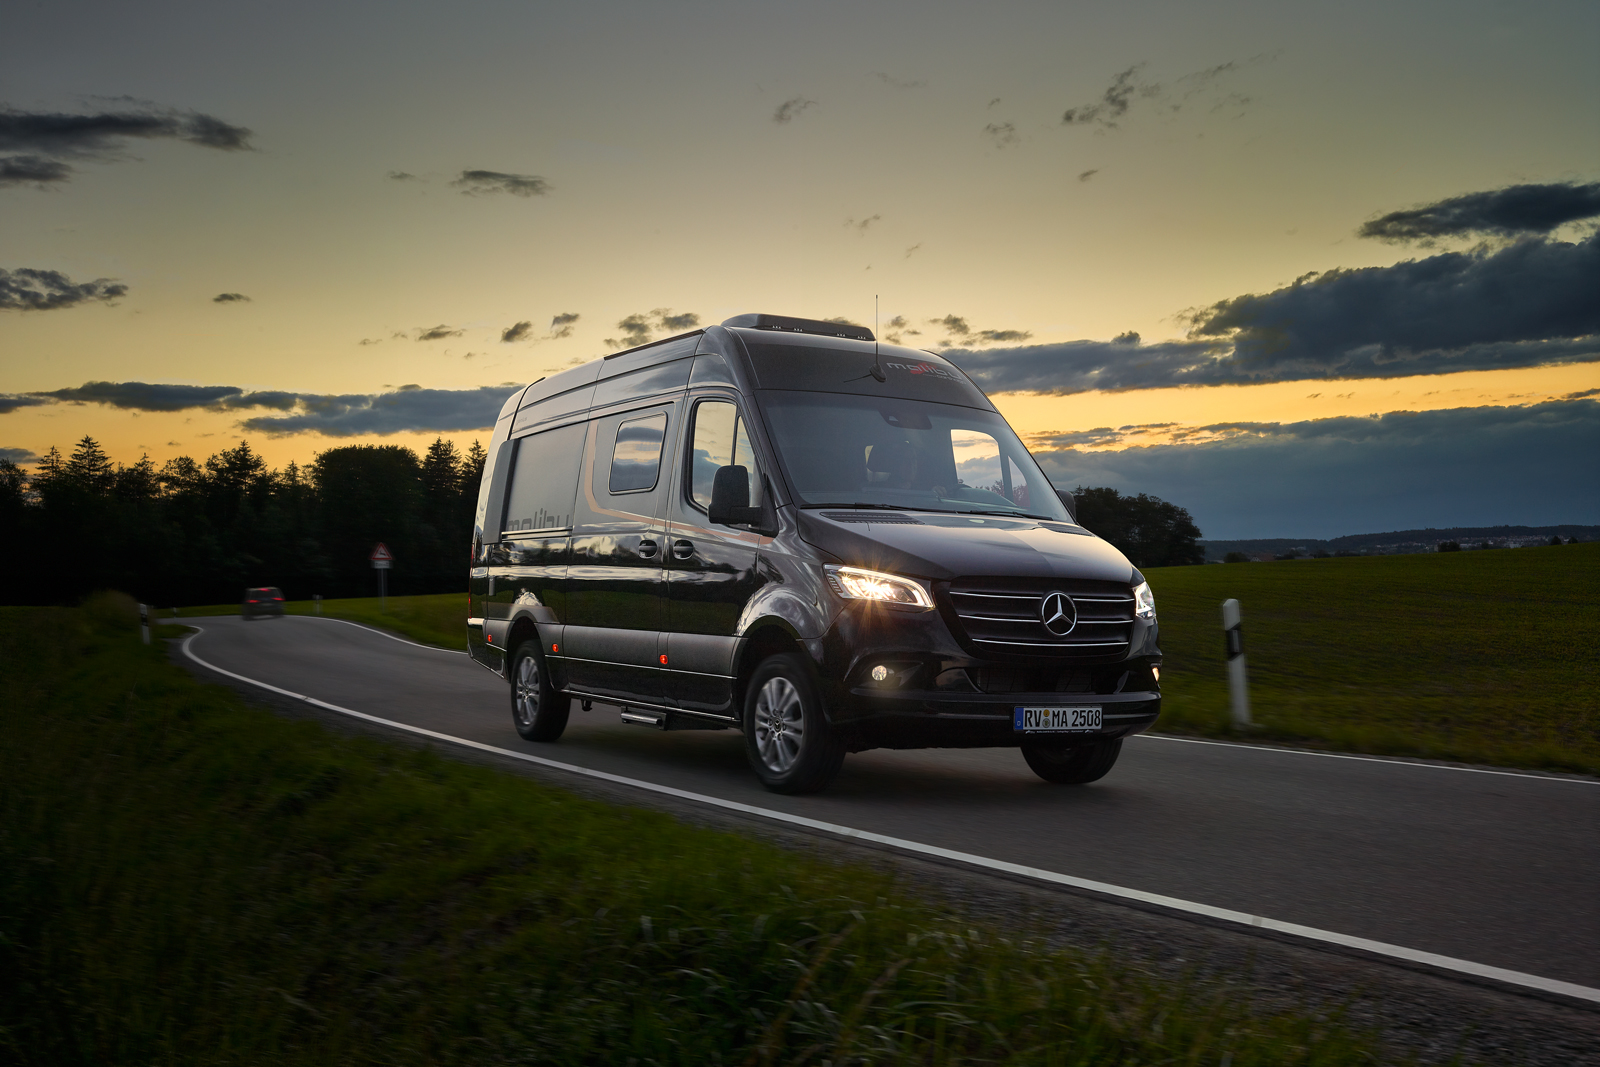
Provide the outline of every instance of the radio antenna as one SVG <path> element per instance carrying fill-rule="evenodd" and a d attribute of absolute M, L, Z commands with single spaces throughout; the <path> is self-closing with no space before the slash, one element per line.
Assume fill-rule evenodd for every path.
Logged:
<path fill-rule="evenodd" d="M 881 383 L 886 381 L 886 376 L 881 368 L 879 361 L 879 342 L 878 338 L 880 313 L 879 308 L 879 296 L 875 293 L 874 332 L 874 363 L 871 373 L 873 378 Z"/>

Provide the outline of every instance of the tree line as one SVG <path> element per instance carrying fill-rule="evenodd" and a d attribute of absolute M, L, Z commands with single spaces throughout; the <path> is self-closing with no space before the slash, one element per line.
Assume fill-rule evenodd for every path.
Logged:
<path fill-rule="evenodd" d="M 486 452 L 476 440 L 464 454 L 440 437 L 421 455 L 399 445 L 350 445 L 319 452 L 311 463 L 272 470 L 245 440 L 200 462 L 184 455 L 157 468 L 147 456 L 130 466 L 113 463 L 94 439 L 86 435 L 65 458 L 54 447 L 31 475 L 8 460 L 0 465 L 0 604 L 69 603 L 96 589 L 117 588 L 155 605 L 230 603 L 248 586 L 277 585 L 292 599 L 376 595 L 376 579 L 367 557 L 375 544 L 384 541 L 397 560 L 387 579 L 391 594 L 463 592 L 473 518 Z M 1120 549 L 1138 568 L 1202 563 L 1199 533 L 1186 509 L 1144 494 L 1123 495 L 1113 488 L 1076 488 L 1074 494 L 1078 521 Z"/>
<path fill-rule="evenodd" d="M 463 454 L 450 442 L 437 438 L 422 455 L 399 445 L 356 445 L 323 450 L 309 465 L 272 470 L 245 440 L 200 462 L 183 455 L 158 468 L 147 456 L 131 466 L 113 463 L 94 439 L 86 435 L 66 458 L 54 447 L 31 475 L 7 460 L 0 465 L 0 604 L 68 603 L 98 588 L 119 588 L 151 604 L 200 604 L 236 601 L 247 586 L 277 585 L 291 598 L 376 595 L 376 580 L 367 556 L 377 542 L 385 542 L 397 559 L 388 579 L 391 594 L 463 591 L 475 505 L 486 453 L 477 441 Z"/>

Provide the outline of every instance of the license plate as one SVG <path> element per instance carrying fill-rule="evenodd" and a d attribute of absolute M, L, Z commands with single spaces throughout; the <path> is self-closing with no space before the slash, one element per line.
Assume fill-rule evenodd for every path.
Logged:
<path fill-rule="evenodd" d="M 1099 731 L 1102 727 L 1102 708 L 1098 706 L 1044 707 L 1037 706 L 1029 707 L 1019 706 L 1014 708 L 1014 730 L 1025 732 L 1078 732 Z"/>

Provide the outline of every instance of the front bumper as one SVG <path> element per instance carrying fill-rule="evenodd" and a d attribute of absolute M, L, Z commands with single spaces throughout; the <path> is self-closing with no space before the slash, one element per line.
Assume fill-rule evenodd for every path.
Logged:
<path fill-rule="evenodd" d="M 845 730 L 851 752 L 877 748 L 925 748 L 1016 747 L 1029 737 L 1047 737 L 1071 745 L 1120 739 L 1151 728 L 1160 714 L 1160 692 L 1144 691 L 1101 694 L 1056 692 L 989 694 L 906 691 L 885 692 L 860 688 L 850 691 L 848 701 L 834 706 L 836 724 Z M 1101 706 L 1103 728 L 1090 732 L 1028 734 L 1014 729 L 1014 709 L 1019 706 L 1044 706 L 1058 707 Z"/>

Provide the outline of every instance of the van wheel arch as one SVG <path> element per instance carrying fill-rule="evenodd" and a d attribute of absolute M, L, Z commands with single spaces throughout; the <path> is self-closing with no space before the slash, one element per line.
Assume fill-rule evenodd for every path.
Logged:
<path fill-rule="evenodd" d="M 759 622 L 746 633 L 735 675 L 733 702 L 742 721 L 749 681 L 757 668 L 766 659 L 775 654 L 796 653 L 814 667 L 811 656 L 804 644 L 785 620 L 770 618 Z"/>

